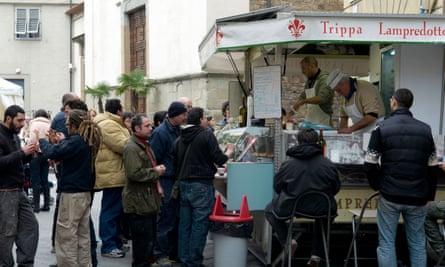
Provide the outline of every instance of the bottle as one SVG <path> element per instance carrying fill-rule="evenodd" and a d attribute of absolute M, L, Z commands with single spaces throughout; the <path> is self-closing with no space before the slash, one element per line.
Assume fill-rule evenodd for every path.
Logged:
<path fill-rule="evenodd" d="M 239 108 L 239 127 L 246 127 L 247 117 L 247 108 L 245 104 L 245 97 L 243 97 L 242 104 Z"/>
<path fill-rule="evenodd" d="M 294 120 L 290 118 L 286 121 L 285 128 L 287 130 L 293 130 L 294 122 Z"/>
<path fill-rule="evenodd" d="M 322 148 L 322 153 L 325 158 L 326 156 L 326 142 L 323 136 L 323 129 L 320 129 L 319 132 L 319 144 Z"/>
<path fill-rule="evenodd" d="M 253 103 L 253 98 L 251 94 L 249 94 L 246 101 L 247 103 L 247 119 L 246 126 L 251 126 L 252 117 L 253 119 L 254 117 L 254 113 L 253 115 L 254 110 Z"/>
<path fill-rule="evenodd" d="M 423 8 L 422 1 L 420 1 L 419 15 L 420 14 L 425 14 L 425 9 Z"/>

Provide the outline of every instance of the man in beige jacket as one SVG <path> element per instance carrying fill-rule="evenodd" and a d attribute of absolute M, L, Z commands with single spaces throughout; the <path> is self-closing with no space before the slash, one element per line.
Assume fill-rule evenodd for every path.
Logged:
<path fill-rule="evenodd" d="M 120 258 L 125 256 L 121 234 L 121 221 L 123 213 L 122 200 L 122 191 L 125 184 L 125 174 L 123 162 L 123 153 L 124 147 L 130 137 L 129 132 L 123 123 L 121 116 L 122 112 L 122 106 L 119 99 L 108 99 L 105 105 L 105 113 L 97 115 L 94 120 L 98 125 L 101 130 L 102 138 L 102 142 L 95 162 L 96 174 L 95 189 L 102 190 L 102 195 L 101 210 L 99 220 L 99 235 L 102 242 L 101 251 L 102 256 L 116 258 Z"/>

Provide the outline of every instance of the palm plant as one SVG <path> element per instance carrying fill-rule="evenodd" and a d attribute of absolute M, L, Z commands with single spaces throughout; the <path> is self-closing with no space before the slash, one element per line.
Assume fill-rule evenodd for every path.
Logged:
<path fill-rule="evenodd" d="M 87 85 L 84 91 L 84 92 L 93 96 L 93 98 L 97 98 L 98 100 L 98 104 L 99 112 L 102 113 L 104 112 L 103 105 L 103 97 L 106 97 L 110 95 L 111 87 L 105 82 L 99 82 L 96 87 L 92 88 L 88 86 Z"/>
<path fill-rule="evenodd" d="M 139 110 L 139 105 L 138 100 L 139 96 L 146 96 L 147 92 L 151 89 L 156 87 L 154 85 L 155 81 L 146 77 L 144 72 L 140 70 L 135 70 L 129 73 L 124 73 L 117 79 L 120 85 L 116 90 L 116 94 L 120 95 L 130 89 L 131 97 L 132 112 L 136 113 L 141 112 L 145 112 L 145 110 Z"/>

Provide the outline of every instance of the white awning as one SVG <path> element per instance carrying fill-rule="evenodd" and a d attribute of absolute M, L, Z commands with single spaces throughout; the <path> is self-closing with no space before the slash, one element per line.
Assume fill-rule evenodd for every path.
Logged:
<path fill-rule="evenodd" d="M 6 108 L 11 105 L 18 105 L 22 107 L 24 107 L 23 95 L 23 89 L 22 87 L 17 85 L 2 78 L 0 78 L 0 110 L 2 114 Z"/>
<path fill-rule="evenodd" d="M 203 69 L 210 72 L 227 69 L 221 62 L 220 58 L 225 55 L 218 55 L 218 52 L 229 51 L 233 54 L 242 52 L 249 48 L 254 47 L 277 45 L 283 45 L 292 46 L 292 44 L 333 42 L 338 43 L 405 43 L 418 44 L 445 43 L 445 20 L 443 16 L 431 15 L 397 15 L 350 13 L 330 13 L 296 12 L 280 13 L 273 11 L 276 16 L 260 17 L 252 17 L 251 13 L 234 17 L 218 19 L 199 47 L 201 65 Z M 244 17 L 249 19 L 243 21 L 239 19 Z"/>

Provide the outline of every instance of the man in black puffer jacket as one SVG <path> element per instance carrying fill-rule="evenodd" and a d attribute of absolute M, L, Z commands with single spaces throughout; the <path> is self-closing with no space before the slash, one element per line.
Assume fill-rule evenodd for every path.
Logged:
<path fill-rule="evenodd" d="M 424 224 L 427 202 L 434 199 L 436 187 L 436 176 L 438 168 L 435 164 L 436 159 L 434 142 L 429 125 L 413 118 L 412 114 L 409 110 L 413 102 L 413 93 L 408 89 L 397 89 L 391 100 L 391 116 L 379 124 L 372 133 L 367 152 L 364 166 L 368 176 L 368 180 L 373 190 L 380 190 L 381 195 L 378 206 L 377 219 L 379 234 L 379 245 L 377 249 L 377 254 L 379 266 L 397 266 L 395 246 L 395 241 L 400 214 L 402 214 L 409 246 L 411 266 L 426 266 L 426 258 Z"/>
<path fill-rule="evenodd" d="M 292 217 L 292 210 L 296 199 L 305 192 L 314 191 L 325 192 L 331 199 L 331 214 L 335 214 L 337 210 L 336 202 L 334 198 L 340 188 L 340 181 L 337 169 L 331 161 L 323 156 L 322 151 L 322 147 L 318 144 L 319 138 L 317 133 L 312 129 L 304 129 L 297 134 L 298 145 L 290 148 L 286 154 L 291 158 L 282 163 L 279 170 L 274 177 L 274 188 L 275 194 L 272 202 L 267 205 L 265 211 L 265 215 L 272 227 L 281 245 L 284 246 L 286 241 L 288 228 L 286 224 L 287 219 Z M 323 255 L 323 246 L 321 230 L 319 227 L 321 219 L 316 219 L 314 225 L 318 226 L 314 232 L 312 244 L 311 257 L 307 266 L 319 266 L 320 256 Z M 306 205 L 297 207 L 298 212 L 316 214 L 323 210 L 327 210 L 327 207 L 321 205 L 317 201 Z M 327 225 L 324 219 L 322 224 Z"/>

